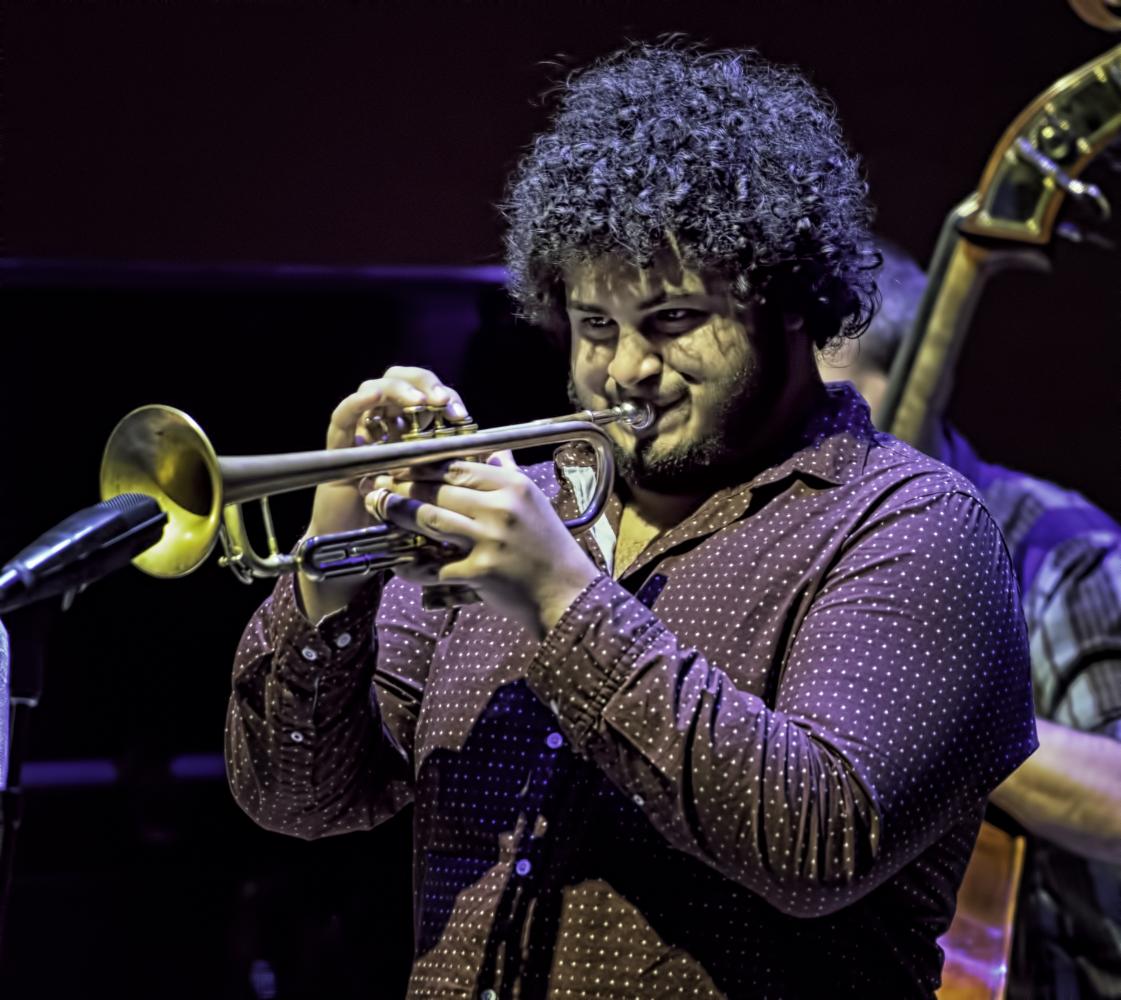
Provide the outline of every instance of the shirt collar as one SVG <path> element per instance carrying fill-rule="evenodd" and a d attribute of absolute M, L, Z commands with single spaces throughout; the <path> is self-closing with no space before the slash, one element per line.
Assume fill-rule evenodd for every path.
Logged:
<path fill-rule="evenodd" d="M 641 574 L 668 550 L 718 530 L 744 516 L 763 485 L 780 483 L 797 476 L 827 485 L 839 485 L 857 479 L 863 470 L 868 452 L 876 433 L 871 423 L 868 407 L 849 383 L 827 387 L 817 407 L 790 437 L 787 457 L 744 481 L 717 490 L 681 523 L 663 533 L 636 558 L 620 579 L 641 579 Z M 556 459 L 556 482 L 559 490 L 554 499 L 561 517 L 571 517 L 579 509 L 570 466 L 591 464 L 587 447 L 575 445 L 558 448 Z M 613 537 L 600 540 L 614 549 L 614 532 L 618 530 L 622 509 L 618 495 L 612 493 L 604 513 Z M 610 571 L 602 555 L 590 547 L 594 557 L 604 570 Z"/>
<path fill-rule="evenodd" d="M 862 474 L 870 447 L 877 433 L 871 421 L 869 407 L 850 382 L 826 384 L 820 403 L 810 414 L 801 428 L 792 438 L 788 457 L 760 471 L 749 479 L 720 489 L 715 496 L 729 496 L 799 475 L 832 485 L 848 484 Z M 570 444 L 559 447 L 555 453 L 556 475 L 558 483 L 566 483 L 565 467 L 588 467 L 593 462 L 588 448 L 579 444 Z"/>
<path fill-rule="evenodd" d="M 746 484 L 753 487 L 778 482 L 798 474 L 834 485 L 846 484 L 859 477 L 863 472 L 869 449 L 877 432 L 872 424 L 868 405 L 850 382 L 826 384 L 821 403 L 809 416 L 801 429 L 792 439 L 792 452 L 786 459 L 758 473 Z"/>

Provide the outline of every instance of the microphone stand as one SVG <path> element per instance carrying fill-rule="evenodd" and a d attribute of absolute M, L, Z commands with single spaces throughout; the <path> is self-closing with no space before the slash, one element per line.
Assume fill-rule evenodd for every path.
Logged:
<path fill-rule="evenodd" d="M 11 718 L 7 788 L 0 790 L 0 944 L 2 948 L 12 885 L 15 844 L 22 821 L 24 803 L 21 786 L 21 770 L 28 743 L 29 715 L 43 693 L 48 627 L 58 605 L 46 599 L 62 595 L 61 610 L 66 611 L 79 591 L 124 565 L 136 555 L 160 541 L 167 518 L 153 498 L 138 494 L 122 494 L 75 514 L 32 544 L 0 571 L 0 594 L 8 620 L 10 643 Z M 61 554 L 70 556 L 56 568 L 51 567 Z"/>
<path fill-rule="evenodd" d="M 44 685 L 46 654 L 45 648 L 52 621 L 58 613 L 53 603 L 41 602 L 17 610 L 5 616 L 10 642 L 10 714 L 8 778 L 6 787 L 0 791 L 0 950 L 4 946 L 7 915 L 13 881 L 15 847 L 22 821 L 24 802 L 21 785 L 21 769 L 29 743 L 30 714 L 41 698 Z"/>

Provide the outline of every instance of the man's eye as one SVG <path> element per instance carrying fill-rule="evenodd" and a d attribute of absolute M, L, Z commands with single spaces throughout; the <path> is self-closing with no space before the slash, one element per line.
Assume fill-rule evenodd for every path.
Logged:
<path fill-rule="evenodd" d="M 607 316 L 589 315 L 581 318 L 580 323 L 581 331 L 587 335 L 597 335 L 601 336 L 612 331 L 614 327 L 614 322 Z"/>
<path fill-rule="evenodd" d="M 676 324 L 680 325 L 700 320 L 704 314 L 699 310 L 688 308 L 673 308 L 658 311 L 656 315 L 659 322 L 670 324 Z"/>

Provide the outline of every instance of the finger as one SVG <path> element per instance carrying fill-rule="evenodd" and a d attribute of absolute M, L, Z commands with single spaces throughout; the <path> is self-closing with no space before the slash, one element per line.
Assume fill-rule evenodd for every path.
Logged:
<path fill-rule="evenodd" d="M 467 518 L 476 519 L 494 508 L 483 491 L 461 486 L 453 485 L 441 480 L 427 481 L 403 481 L 396 477 L 379 474 L 373 481 L 374 488 L 384 490 L 396 496 L 425 505 L 431 505 L 454 512 Z"/>
<path fill-rule="evenodd" d="M 423 431 L 431 424 L 433 412 L 442 408 L 445 419 L 452 424 L 469 422 L 470 416 L 455 390 L 437 391 L 434 396 L 426 395 L 406 380 L 385 378 L 345 399 L 333 413 L 328 447 L 342 447 L 350 443 L 362 445 L 376 441 L 399 440 L 402 434 L 416 426 Z M 403 415 L 412 407 L 422 407 L 418 417 L 412 418 Z M 377 405 L 367 406 L 372 401 Z"/>
<path fill-rule="evenodd" d="M 327 436 L 327 448 L 342 448 L 358 442 L 362 437 L 362 443 L 366 443 L 366 436 L 363 424 L 364 415 L 372 410 L 381 400 L 380 390 L 376 389 L 362 388 L 346 397 L 336 406 L 331 415 Z"/>
<path fill-rule="evenodd" d="M 386 520 L 402 528 L 460 548 L 470 548 L 479 538 L 478 527 L 473 519 L 439 506 L 391 493 L 386 499 L 384 510 Z M 378 513 L 371 508 L 376 494 L 372 494 L 365 500 L 369 513 Z"/>
<path fill-rule="evenodd" d="M 405 381 L 423 394 L 433 403 L 441 401 L 435 397 L 446 396 L 446 388 L 438 377 L 432 371 L 420 367 L 410 366 L 392 365 L 386 371 L 383 378 Z"/>
<path fill-rule="evenodd" d="M 344 399 L 333 412 L 328 437 L 328 448 L 368 444 L 372 442 L 398 438 L 403 430 L 407 430 L 412 424 L 401 416 L 410 407 L 443 407 L 445 414 L 451 422 L 462 422 L 468 415 L 458 396 L 454 391 L 438 385 L 430 392 L 417 388 L 410 379 L 388 376 L 364 382 L 357 391 Z M 419 418 L 422 429 L 431 422 L 431 415 L 423 412 Z"/>
<path fill-rule="evenodd" d="M 332 415 L 332 423 L 344 428 L 356 424 L 364 414 L 375 409 L 387 415 L 399 415 L 405 407 L 423 405 L 444 405 L 449 399 L 449 390 L 438 388 L 434 394 L 417 386 L 408 379 L 387 374 L 383 378 L 364 381 L 355 392 L 348 396 L 337 405 Z"/>
<path fill-rule="evenodd" d="M 436 582 L 440 584 L 458 584 L 477 585 L 481 579 L 485 579 L 491 571 L 490 567 L 472 552 L 468 552 L 463 558 L 445 561 L 438 567 L 436 575 Z"/>
<path fill-rule="evenodd" d="M 459 394 L 453 389 L 442 382 L 433 372 L 419 367 L 399 366 L 392 366 L 385 372 L 385 378 L 402 381 L 422 393 L 425 402 L 435 406 L 444 406 L 446 415 L 454 420 L 460 420 L 467 416 L 467 411 Z"/>
<path fill-rule="evenodd" d="M 394 574 L 406 581 L 424 586 L 436 585 L 439 581 L 439 574 L 447 559 L 418 559 L 410 562 L 399 564 L 393 568 Z"/>
<path fill-rule="evenodd" d="M 407 405 L 424 405 L 425 395 L 405 382 L 382 379 L 364 381 L 357 391 L 344 398 L 332 412 L 328 438 L 328 447 L 343 447 L 351 444 L 356 437 L 368 438 L 364 423 L 365 416 L 375 409 L 396 415 Z"/>
<path fill-rule="evenodd" d="M 490 455 L 487 460 L 488 465 L 515 471 L 520 471 L 518 466 L 513 457 L 512 451 L 508 449 L 504 449 Z"/>
<path fill-rule="evenodd" d="M 461 460 L 453 460 L 445 463 L 434 463 L 415 466 L 395 472 L 392 479 L 397 482 L 435 482 L 464 487 L 476 491 L 492 491 L 516 484 L 526 478 L 516 464 L 508 466 Z M 390 483 L 380 484 L 388 487 Z"/>

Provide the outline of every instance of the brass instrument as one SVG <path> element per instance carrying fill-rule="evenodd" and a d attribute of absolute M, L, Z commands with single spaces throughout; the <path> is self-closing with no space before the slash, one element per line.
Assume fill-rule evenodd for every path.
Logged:
<path fill-rule="evenodd" d="M 434 419 L 431 429 L 422 429 L 424 411 L 437 408 L 413 407 L 405 412 L 413 425 L 402 441 L 347 448 L 271 455 L 219 457 L 199 425 L 184 412 L 164 405 L 143 406 L 125 416 L 111 434 L 103 456 L 99 483 L 103 500 L 127 492 L 152 496 L 169 517 L 162 540 L 132 561 L 140 570 L 160 578 L 184 577 L 203 563 L 219 540 L 225 552 L 221 560 L 243 583 L 299 570 L 314 580 L 364 574 L 412 561 L 425 552 L 440 552 L 441 546 L 427 537 L 384 523 L 350 531 L 303 539 L 291 555 L 279 551 L 267 497 L 280 493 L 458 458 L 475 458 L 501 450 L 581 441 L 592 448 L 596 463 L 595 491 L 584 511 L 564 524 L 574 534 L 589 528 L 601 514 L 614 480 L 614 458 L 605 426 L 619 421 L 638 431 L 649 426 L 654 415 L 650 405 L 626 402 L 614 407 L 480 431 L 473 423 L 449 424 Z M 269 554 L 258 554 L 248 537 L 241 504 L 260 500 Z"/>
<path fill-rule="evenodd" d="M 977 190 L 948 214 L 928 271 L 930 278 L 909 337 L 897 353 L 877 421 L 894 435 L 929 452 L 936 444 L 937 429 L 951 394 L 954 369 L 984 284 L 991 275 L 1012 266 L 1045 271 L 1051 266 L 1044 251 L 1056 234 L 1060 208 L 1068 201 L 1078 204 L 1090 219 L 1107 221 L 1112 209 L 1100 189 L 1078 179 L 1095 157 L 1121 135 L 1121 49 L 1120 45 L 1058 80 L 1020 113 L 1004 133 L 990 157 Z M 1121 17 L 1117 17 L 1115 30 L 1121 30 Z"/>
<path fill-rule="evenodd" d="M 1069 0 L 1070 5 L 1082 19 L 1093 26 L 1109 31 L 1121 31 L 1121 0 Z"/>

